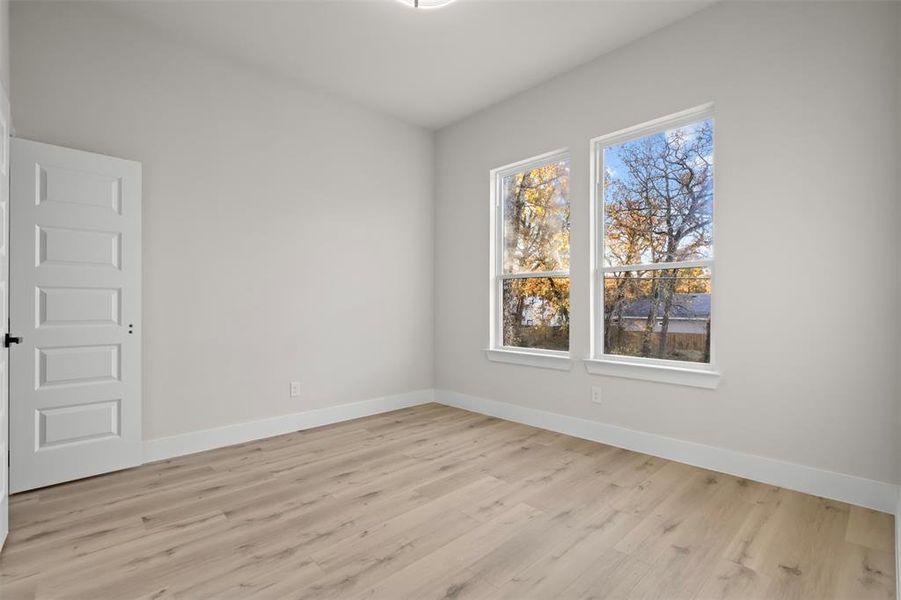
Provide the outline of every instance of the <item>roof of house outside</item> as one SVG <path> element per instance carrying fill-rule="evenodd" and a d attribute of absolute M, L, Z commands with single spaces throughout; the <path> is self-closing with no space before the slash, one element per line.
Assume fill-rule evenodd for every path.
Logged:
<path fill-rule="evenodd" d="M 710 294 L 693 293 L 691 294 L 678 294 L 674 296 L 673 308 L 670 316 L 674 318 L 686 318 L 705 319 L 710 317 L 711 301 Z M 644 318 L 649 315 L 652 304 L 651 298 L 640 298 L 627 303 L 623 312 L 624 316 L 632 318 Z M 662 302 L 658 307 L 658 315 L 662 315 Z"/>

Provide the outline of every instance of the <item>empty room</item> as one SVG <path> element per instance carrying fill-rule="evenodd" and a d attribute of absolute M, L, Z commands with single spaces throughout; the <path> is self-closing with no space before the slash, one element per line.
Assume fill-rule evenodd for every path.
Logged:
<path fill-rule="evenodd" d="M 494 600 L 898 600 L 901 480 L 901 1 L 873 0 L 0 0 L 0 455 L 0 600 Z"/>

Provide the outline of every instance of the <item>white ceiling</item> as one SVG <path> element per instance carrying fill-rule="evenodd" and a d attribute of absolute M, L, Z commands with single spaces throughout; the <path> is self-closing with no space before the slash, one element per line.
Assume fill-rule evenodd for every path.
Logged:
<path fill-rule="evenodd" d="M 314 88 L 333 93 L 431 129 L 442 127 L 686 16 L 710 4 L 709 0 L 461 0 L 440 9 L 416 10 L 396 0 L 316 0 L 271 2 L 258 0 L 219 2 L 183 0 L 176 2 L 111 2 L 110 8 L 165 35 L 198 45 L 219 55 L 282 75 Z"/>

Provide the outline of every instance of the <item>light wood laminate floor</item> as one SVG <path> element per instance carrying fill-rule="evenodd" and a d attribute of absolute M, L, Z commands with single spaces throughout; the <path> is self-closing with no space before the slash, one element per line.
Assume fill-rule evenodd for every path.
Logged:
<path fill-rule="evenodd" d="M 893 518 L 888 515 L 439 405 L 428 405 L 203 453 L 14 496 L 11 503 L 12 532 L 0 559 L 1 598 L 274 598 L 455 598 L 549 599 L 554 598 L 894 598 Z"/>

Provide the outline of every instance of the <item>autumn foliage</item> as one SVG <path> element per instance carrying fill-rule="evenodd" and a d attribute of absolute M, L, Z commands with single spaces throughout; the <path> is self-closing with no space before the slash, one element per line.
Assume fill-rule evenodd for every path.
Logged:
<path fill-rule="evenodd" d="M 568 349 L 570 305 L 569 264 L 570 218 L 569 189 L 569 161 L 556 161 L 505 177 L 503 181 L 504 246 L 503 265 L 505 274 L 561 274 L 565 276 L 542 276 L 505 279 L 503 283 L 503 340 L 505 346 L 520 346 L 562 350 Z"/>

